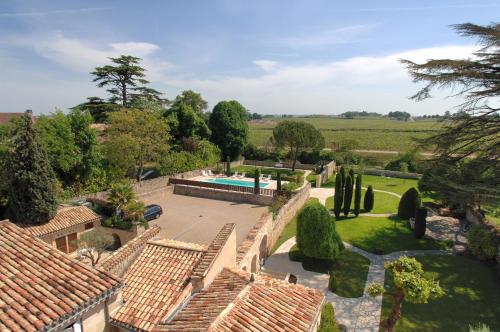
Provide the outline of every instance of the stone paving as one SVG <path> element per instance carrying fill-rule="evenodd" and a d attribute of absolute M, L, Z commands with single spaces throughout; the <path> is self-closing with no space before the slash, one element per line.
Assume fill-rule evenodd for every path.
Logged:
<path fill-rule="evenodd" d="M 326 203 L 326 199 L 334 195 L 334 189 L 332 188 L 311 188 L 310 195 L 310 197 L 318 198 L 318 199 L 324 206 Z"/>
<path fill-rule="evenodd" d="M 292 273 L 298 277 L 298 283 L 309 287 L 322 290 L 325 294 L 326 300 L 333 303 L 336 317 L 339 323 L 346 327 L 347 331 L 360 332 L 374 332 L 379 330 L 380 318 L 382 303 L 382 296 L 372 297 L 367 293 L 367 287 L 373 283 L 384 283 L 385 275 L 384 263 L 388 261 L 394 260 L 402 256 L 443 255 L 452 254 L 448 251 L 432 250 L 420 250 L 395 252 L 385 255 L 378 255 L 370 253 L 344 242 L 347 249 L 366 257 L 370 262 L 369 270 L 365 286 L 365 290 L 363 296 L 358 298 L 344 298 L 328 290 L 328 284 L 329 278 L 328 274 L 323 274 L 304 270 L 301 263 L 289 260 L 288 252 L 296 243 L 295 236 L 285 242 L 267 259 L 265 265 L 261 268 L 266 272 Z"/>

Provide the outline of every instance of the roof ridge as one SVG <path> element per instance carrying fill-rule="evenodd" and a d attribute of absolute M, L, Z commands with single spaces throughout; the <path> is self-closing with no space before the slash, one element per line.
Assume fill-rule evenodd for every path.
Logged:
<path fill-rule="evenodd" d="M 160 239 L 154 240 L 149 240 L 146 244 L 160 246 L 170 248 L 187 250 L 205 252 L 207 251 L 207 245 L 192 242 L 188 242 L 175 240 L 173 239 L 162 238 Z"/>

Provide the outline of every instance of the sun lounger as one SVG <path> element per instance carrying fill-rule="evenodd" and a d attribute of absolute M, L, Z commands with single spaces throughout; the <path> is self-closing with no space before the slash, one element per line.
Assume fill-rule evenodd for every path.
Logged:
<path fill-rule="evenodd" d="M 236 172 L 230 177 L 234 177 L 232 178 L 237 177 L 238 177 L 238 172 Z"/>
<path fill-rule="evenodd" d="M 207 177 L 208 175 L 205 170 L 203 170 L 201 171 L 202 175 L 202 176 Z"/>
<path fill-rule="evenodd" d="M 245 178 L 246 177 L 246 173 L 244 171 L 240 176 L 241 178 Z"/>
<path fill-rule="evenodd" d="M 212 170 L 208 170 L 208 175 L 213 177 L 214 175 L 212 172 Z"/>

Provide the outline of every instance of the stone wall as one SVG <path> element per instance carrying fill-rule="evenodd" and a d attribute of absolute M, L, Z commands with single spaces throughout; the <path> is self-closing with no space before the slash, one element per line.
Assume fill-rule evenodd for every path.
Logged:
<path fill-rule="evenodd" d="M 422 176 L 422 174 L 414 173 L 407 173 L 396 171 L 386 170 L 374 168 L 366 168 L 364 169 L 363 170 L 363 174 L 370 175 L 382 176 L 398 178 L 409 179 L 420 179 Z M 356 171 L 359 167 L 353 166 L 353 167 Z"/>
<path fill-rule="evenodd" d="M 335 161 L 331 161 L 324 167 L 323 172 L 322 172 L 316 176 L 316 188 L 320 188 L 322 184 L 326 182 L 333 174 L 336 168 L 336 166 Z"/>
<path fill-rule="evenodd" d="M 245 165 L 254 166 L 266 167 L 279 168 L 292 168 L 292 162 L 290 161 L 280 162 L 266 161 L 244 160 L 243 164 Z M 298 160 L 295 166 L 296 169 L 307 170 L 315 170 L 316 166 L 312 164 L 301 164 Z"/>
<path fill-rule="evenodd" d="M 231 201 L 241 203 L 247 203 L 259 205 L 264 205 L 268 206 L 272 205 L 274 199 L 272 196 L 260 195 L 231 191 L 200 187 L 182 185 L 176 184 L 174 187 L 174 194 L 184 195 L 220 200 Z"/>

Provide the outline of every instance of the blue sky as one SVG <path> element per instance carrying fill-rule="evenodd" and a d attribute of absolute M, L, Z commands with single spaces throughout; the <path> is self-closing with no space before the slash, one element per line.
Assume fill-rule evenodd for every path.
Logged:
<path fill-rule="evenodd" d="M 152 1 L 68 1 L 20 0 L 0 2 L 0 64 L 2 71 L 0 82 L 1 112 L 22 111 L 31 107 L 36 113 L 47 113 L 57 107 L 65 109 L 84 101 L 87 96 L 105 96 L 104 90 L 96 88 L 89 73 L 94 67 L 107 63 L 106 57 L 129 54 L 143 58 L 151 86 L 166 93 L 166 98 L 172 98 L 182 90 L 191 89 L 201 93 L 211 106 L 221 100 L 236 99 L 251 111 L 268 114 L 284 113 L 291 114 L 338 114 L 346 111 L 363 110 L 385 113 L 399 109 L 414 114 L 443 113 L 461 101 L 438 92 L 432 100 L 416 103 L 407 99 L 417 88 L 397 59 L 404 58 L 421 61 L 431 58 L 468 58 L 477 47 L 472 40 L 459 37 L 450 29 L 449 24 L 468 22 L 487 24 L 498 18 L 500 3 L 488 0 L 464 1 L 270 1 L 189 1 Z"/>

